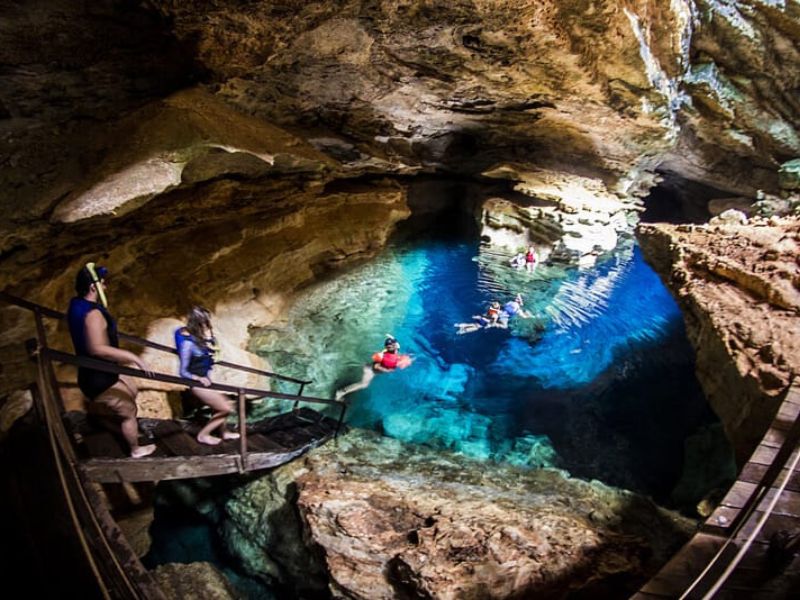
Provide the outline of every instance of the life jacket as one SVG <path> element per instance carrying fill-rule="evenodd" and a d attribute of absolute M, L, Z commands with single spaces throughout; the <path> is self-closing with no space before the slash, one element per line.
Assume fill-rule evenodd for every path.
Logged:
<path fill-rule="evenodd" d="M 526 253 L 525 258 L 526 262 L 528 263 L 532 263 L 536 262 L 536 257 L 534 252 L 530 251 Z"/>
<path fill-rule="evenodd" d="M 176 329 L 174 334 L 175 344 L 179 357 L 183 345 L 187 343 L 193 344 L 200 352 L 198 353 L 192 352 L 189 359 L 188 372 L 199 377 L 205 377 L 211 369 L 214 363 L 213 355 L 210 349 L 204 345 L 196 342 L 194 337 L 186 331 L 185 327 L 180 327 Z"/>
<path fill-rule="evenodd" d="M 385 368 L 393 369 L 397 367 L 400 355 L 398 353 L 388 352 L 383 352 L 383 356 L 380 363 Z"/>
<path fill-rule="evenodd" d="M 486 316 L 491 318 L 497 316 L 499 313 L 499 308 L 489 307 L 487 311 Z"/>
<path fill-rule="evenodd" d="M 91 356 L 88 351 L 85 329 L 85 321 L 88 313 L 95 309 L 99 310 L 106 321 L 109 344 L 117 349 L 119 346 L 117 326 L 115 321 L 106 308 L 101 304 L 89 301 L 81 297 L 75 297 L 71 299 L 68 311 L 68 323 L 71 337 L 76 354 L 80 356 Z"/>

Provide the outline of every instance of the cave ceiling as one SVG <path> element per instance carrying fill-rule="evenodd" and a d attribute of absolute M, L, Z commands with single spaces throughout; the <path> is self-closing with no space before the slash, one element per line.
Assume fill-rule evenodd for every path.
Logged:
<path fill-rule="evenodd" d="M 776 192 L 779 163 L 799 156 L 800 3 L 796 1 L 555 0 L 362 0 L 315 2 L 216 0 L 132 1 L 0 0 L 0 177 L 4 218 L 0 235 L 3 286 L 20 281 L 18 264 L 33 264 L 31 279 L 40 278 L 46 265 L 66 263 L 81 254 L 72 233 L 98 241 L 79 248 L 88 253 L 109 243 L 108 226 L 143 232 L 155 218 L 148 207 L 173 213 L 177 222 L 202 220 L 187 198 L 227 185 L 229 204 L 214 210 L 250 214 L 279 193 L 318 198 L 333 180 L 368 181 L 424 175 L 523 181 L 526 173 L 543 170 L 596 178 L 617 195 L 645 195 L 664 175 L 686 179 L 731 196 L 753 197 L 759 189 Z"/>

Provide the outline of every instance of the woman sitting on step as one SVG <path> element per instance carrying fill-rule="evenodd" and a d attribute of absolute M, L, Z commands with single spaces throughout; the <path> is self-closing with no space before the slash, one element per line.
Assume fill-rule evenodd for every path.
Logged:
<path fill-rule="evenodd" d="M 195 381 L 206 388 L 212 384 L 208 376 L 214 361 L 215 341 L 211 324 L 209 311 L 201 306 L 195 306 L 189 313 L 186 326 L 175 330 L 175 341 L 180 361 L 179 373 L 181 377 Z M 217 445 L 223 440 L 239 439 L 240 435 L 226 430 L 226 419 L 232 411 L 232 402 L 218 391 L 191 386 L 190 391 L 200 400 L 214 410 L 212 417 L 197 435 L 198 442 L 209 445 Z M 220 438 L 210 434 L 218 428 Z"/>

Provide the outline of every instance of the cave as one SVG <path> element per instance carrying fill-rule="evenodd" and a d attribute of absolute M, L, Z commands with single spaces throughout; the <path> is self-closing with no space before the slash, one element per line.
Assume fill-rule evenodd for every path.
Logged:
<path fill-rule="evenodd" d="M 774 415 L 793 397 L 799 365 L 800 109 L 796 99 L 800 18 L 796 3 L 630 1 L 623 9 L 553 0 L 486 5 L 465 1 L 307 3 L 301 6 L 273 0 L 196 2 L 0 2 L 5 21 L 0 29 L 0 203 L 6 218 L 0 223 L 0 455 L 9 466 L 2 496 L 11 520 L 3 555 L 33 593 L 73 592 L 96 597 L 114 562 L 99 556 L 93 570 L 74 541 L 49 460 L 71 454 L 50 454 L 37 407 L 43 353 L 31 340 L 44 335 L 57 351 L 73 352 L 69 327 L 51 319 L 38 329 L 27 302 L 62 311 L 73 298 L 75 277 L 91 262 L 108 268 L 109 309 L 123 330 L 171 349 L 191 307 L 204 306 L 224 360 L 251 369 L 229 379 L 232 385 L 292 396 L 299 380 L 308 394 L 347 406 L 347 432 L 276 468 L 181 481 L 95 483 L 135 555 L 129 563 L 170 597 L 192 597 L 206 581 L 224 597 L 275 593 L 288 597 L 628 597 L 648 583 L 702 524 L 719 517 L 724 495 L 765 439 Z M 140 421 L 179 422 L 186 416 L 188 385 L 141 378 L 133 405 Z M 71 366 L 54 368 L 59 411 L 82 416 L 93 407 Z M 132 356 L 157 373 L 175 374 L 180 359 L 151 347 Z M 761 592 L 764 598 L 785 598 L 796 573 L 791 564 Z M 280 404 L 254 403 L 250 420 L 281 416 Z M 394 339 L 406 362 L 378 370 Z M 63 547 L 68 558 L 49 568 L 41 547 Z M 292 379 L 266 384 L 260 374 L 275 371 Z M 123 454 L 140 442 L 116 434 Z"/>

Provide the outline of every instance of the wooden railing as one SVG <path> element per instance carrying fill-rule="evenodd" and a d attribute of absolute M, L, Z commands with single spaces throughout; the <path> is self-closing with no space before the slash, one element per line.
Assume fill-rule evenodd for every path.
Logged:
<path fill-rule="evenodd" d="M 228 385 L 223 383 L 214 383 L 203 389 L 210 389 L 237 396 L 241 459 L 243 467 L 247 465 L 246 409 L 247 400 L 267 398 L 293 402 L 296 409 L 300 402 L 337 406 L 340 408 L 336 431 L 337 436 L 346 414 L 347 403 L 344 399 L 336 400 L 303 395 L 304 386 L 312 382 L 242 365 L 221 361 L 215 364 L 234 370 L 298 384 L 299 388 L 297 394 L 291 394 L 262 389 Z M 175 384 L 184 385 L 189 388 L 197 386 L 197 381 L 162 373 L 153 373 L 94 358 L 79 356 L 50 348 L 47 344 L 42 318 L 64 319 L 66 314 L 0 291 L 0 300 L 34 312 L 37 323 L 37 333 L 39 350 L 47 360 L 107 372 L 132 376 L 143 379 Z M 177 349 L 119 331 L 120 340 L 166 353 L 177 354 Z"/>

